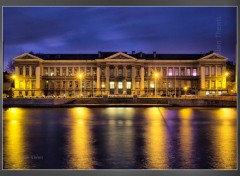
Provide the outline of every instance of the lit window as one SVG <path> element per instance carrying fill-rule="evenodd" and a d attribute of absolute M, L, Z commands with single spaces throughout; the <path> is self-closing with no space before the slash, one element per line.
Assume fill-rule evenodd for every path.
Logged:
<path fill-rule="evenodd" d="M 68 76 L 72 76 L 72 68 L 68 68 Z"/>
<path fill-rule="evenodd" d="M 131 89 L 131 82 L 127 82 L 127 89 Z"/>
<path fill-rule="evenodd" d="M 209 75 L 209 67 L 205 67 L 205 75 Z"/>
<path fill-rule="evenodd" d="M 110 82 L 110 89 L 114 89 L 114 82 Z"/>
<path fill-rule="evenodd" d="M 187 76 L 191 76 L 191 69 L 189 68 L 187 68 Z"/>
<path fill-rule="evenodd" d="M 101 88 L 105 88 L 105 82 L 103 82 L 102 81 Z"/>
<path fill-rule="evenodd" d="M 30 89 L 30 81 L 26 81 L 26 89 Z"/>
<path fill-rule="evenodd" d="M 197 69 L 195 68 L 193 68 L 193 74 L 192 72 L 193 76 L 197 76 Z"/>
<path fill-rule="evenodd" d="M 123 76 L 123 71 L 124 70 L 120 69 L 118 71 L 118 76 Z"/>
<path fill-rule="evenodd" d="M 44 75 L 47 76 L 48 76 L 48 68 L 46 66 L 44 69 Z"/>
<path fill-rule="evenodd" d="M 50 69 L 50 76 L 54 76 L 54 68 L 52 66 Z"/>
<path fill-rule="evenodd" d="M 123 83 L 122 82 L 118 82 L 118 89 L 123 89 Z"/>
<path fill-rule="evenodd" d="M 56 71 L 57 76 L 60 76 L 60 68 L 58 67 L 57 66 Z"/>
<path fill-rule="evenodd" d="M 179 68 L 175 68 L 174 75 L 177 76 L 179 75 Z"/>
<path fill-rule="evenodd" d="M 24 89 L 24 81 L 22 80 L 20 81 L 19 82 L 19 87 L 20 89 Z"/>
<path fill-rule="evenodd" d="M 168 70 L 168 76 L 173 76 L 173 70 L 174 69 L 170 68 Z"/>

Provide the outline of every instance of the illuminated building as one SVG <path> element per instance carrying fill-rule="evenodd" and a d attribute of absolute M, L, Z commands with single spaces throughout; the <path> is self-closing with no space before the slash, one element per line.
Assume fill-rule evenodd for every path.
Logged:
<path fill-rule="evenodd" d="M 50 95 L 72 97 L 80 97 L 80 93 L 84 96 L 113 95 L 149 95 L 158 96 L 162 94 L 166 94 L 171 95 L 175 93 L 180 95 L 185 93 L 184 87 L 187 87 L 187 94 L 207 95 L 210 94 L 220 95 L 226 92 L 226 64 L 227 58 L 217 53 L 213 52 L 202 54 L 158 54 L 154 52 L 150 54 L 146 54 L 141 52 L 137 53 L 133 51 L 132 53 L 120 52 L 99 52 L 96 54 L 43 54 L 25 53 L 14 58 L 15 64 L 15 75 L 16 73 L 14 96 L 33 96 Z"/>

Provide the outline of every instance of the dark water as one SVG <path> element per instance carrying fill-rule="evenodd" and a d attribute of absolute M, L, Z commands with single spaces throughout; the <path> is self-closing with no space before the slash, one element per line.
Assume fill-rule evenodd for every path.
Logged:
<path fill-rule="evenodd" d="M 95 108 L 76 107 L 72 108 L 13 108 L 5 109 L 3 113 L 3 168 L 6 169 L 236 169 L 236 138 L 237 132 L 236 121 L 237 119 L 236 108 L 165 108 L 161 107 L 143 108 Z"/>

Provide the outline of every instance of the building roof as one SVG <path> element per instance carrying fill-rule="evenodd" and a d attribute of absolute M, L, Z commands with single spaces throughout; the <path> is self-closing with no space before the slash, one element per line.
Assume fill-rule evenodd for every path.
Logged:
<path fill-rule="evenodd" d="M 100 52 L 97 54 L 41 54 L 29 53 L 45 60 L 88 60 L 103 59 L 115 54 L 119 52 Z M 133 53 L 129 54 L 126 52 L 122 52 L 137 59 L 156 60 L 196 60 L 201 58 L 211 53 L 201 54 L 153 54 L 155 53 L 150 54 L 146 54 L 141 52 L 137 53 Z"/>

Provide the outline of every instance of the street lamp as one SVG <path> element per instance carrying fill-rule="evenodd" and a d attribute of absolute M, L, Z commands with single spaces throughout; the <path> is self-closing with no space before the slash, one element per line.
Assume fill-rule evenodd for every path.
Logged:
<path fill-rule="evenodd" d="M 156 97 L 157 90 L 156 86 L 157 88 L 156 81 L 159 75 L 157 74 L 159 73 L 155 73 L 154 75 L 155 81 L 155 95 Z"/>
<path fill-rule="evenodd" d="M 82 82 L 83 74 L 81 72 L 78 76 L 80 80 L 80 96 L 82 96 Z"/>
<path fill-rule="evenodd" d="M 186 85 L 184 88 L 185 94 L 185 99 L 186 97 L 186 93 L 188 88 L 187 87 Z"/>

